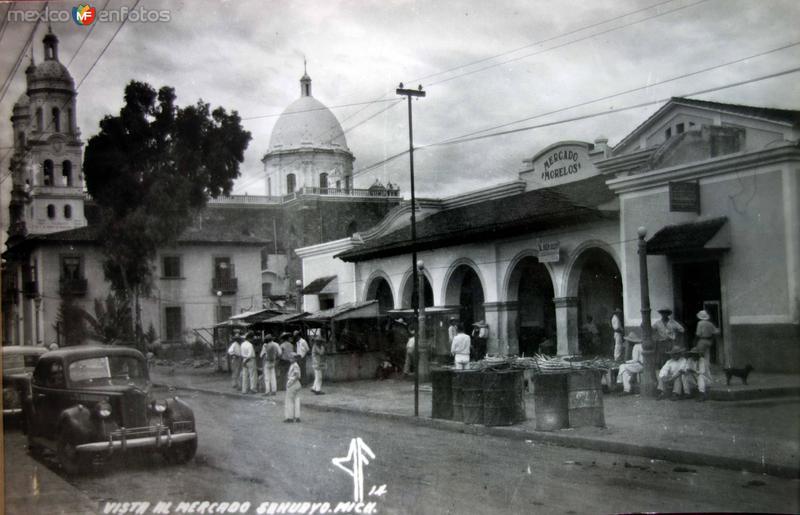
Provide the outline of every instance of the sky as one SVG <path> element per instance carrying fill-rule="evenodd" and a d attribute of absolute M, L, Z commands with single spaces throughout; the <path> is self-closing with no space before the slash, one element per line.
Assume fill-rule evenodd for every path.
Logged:
<path fill-rule="evenodd" d="M 406 198 L 410 188 L 408 155 L 377 164 L 408 148 L 408 108 L 394 92 L 399 82 L 424 88 L 428 96 L 413 102 L 417 196 L 443 197 L 516 179 L 524 161 L 558 140 L 592 141 L 603 135 L 614 145 L 672 96 L 684 96 L 800 66 L 800 41 L 800 4 L 795 0 L 575 0 L 425 1 L 401 0 L 232 1 L 210 2 L 138 0 L 137 10 L 165 11 L 169 21 L 150 22 L 95 21 L 93 30 L 70 21 L 52 23 L 60 42 L 59 56 L 79 85 L 77 118 L 84 142 L 97 133 L 99 120 L 120 110 L 124 87 L 131 79 L 175 87 L 180 106 L 202 100 L 238 112 L 252 137 L 233 193 L 265 194 L 262 159 L 278 114 L 300 95 L 299 81 L 305 57 L 315 97 L 331 108 L 345 129 L 348 145 L 355 156 L 356 187 L 367 187 L 376 180 L 398 184 Z M 692 98 L 800 110 L 799 72 L 697 95 Z M 0 177 L 6 178 L 12 137 L 9 119 L 14 101 L 24 92 L 27 56 L 0 102 Z M 0 77 L 8 78 L 34 24 L 16 21 L 5 23 L 0 40 Z M 504 129 L 542 124 L 546 127 L 446 146 L 428 145 L 502 125 Z M 137 0 L 100 0 L 89 5 L 108 12 L 134 6 Z M 0 11 L 41 9 L 41 2 L 0 3 Z M 33 37 L 36 62 L 42 61 L 43 23 Z M 10 180 L 3 180 L 1 217 L 6 220 Z M 78 2 L 50 1 L 50 10 L 71 10 Z M 562 123 L 551 123 L 595 113 L 604 115 Z M 670 82 L 667 80 L 709 68 L 717 68 Z M 337 105 L 380 101 L 341 109 Z M 631 90 L 636 90 L 596 102 L 591 101 Z M 635 109 L 621 109 L 648 102 L 654 103 Z"/>

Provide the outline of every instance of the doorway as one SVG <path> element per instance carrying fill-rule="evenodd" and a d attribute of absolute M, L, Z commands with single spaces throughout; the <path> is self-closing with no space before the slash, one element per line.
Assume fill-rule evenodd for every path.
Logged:
<path fill-rule="evenodd" d="M 719 329 L 720 333 L 710 351 L 711 364 L 719 364 L 723 355 L 723 350 L 721 346 L 723 340 L 722 325 L 723 307 L 721 303 L 720 269 L 718 260 L 678 263 L 673 264 L 673 272 L 675 280 L 675 319 L 686 327 L 685 344 L 688 349 L 693 345 L 695 331 L 698 321 L 696 315 L 700 310 L 706 310 L 711 317 L 711 322 Z"/>

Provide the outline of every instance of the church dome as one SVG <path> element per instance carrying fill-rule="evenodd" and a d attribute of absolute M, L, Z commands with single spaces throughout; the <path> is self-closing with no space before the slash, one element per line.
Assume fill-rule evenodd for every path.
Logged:
<path fill-rule="evenodd" d="M 71 75 L 67 69 L 58 59 L 58 39 L 50 29 L 43 39 L 45 54 L 45 58 L 43 62 L 37 65 L 31 63 L 26 70 L 28 85 L 28 91 L 43 89 L 57 89 L 74 92 L 74 81 Z"/>
<path fill-rule="evenodd" d="M 306 149 L 339 150 L 349 152 L 344 132 L 339 122 L 333 113 L 323 104 L 311 95 L 311 79 L 305 74 L 301 80 L 301 92 L 302 96 L 287 107 L 277 120 L 272 132 L 268 152 L 280 152 L 289 150 Z"/>

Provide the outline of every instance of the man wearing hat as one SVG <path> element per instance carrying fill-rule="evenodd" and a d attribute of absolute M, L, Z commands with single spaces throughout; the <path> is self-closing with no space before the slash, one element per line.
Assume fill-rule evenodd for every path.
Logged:
<path fill-rule="evenodd" d="M 624 358 L 624 327 L 622 318 L 623 314 L 621 308 L 615 308 L 611 318 L 611 325 L 613 330 L 614 344 L 613 351 L 614 361 L 622 361 Z"/>
<path fill-rule="evenodd" d="M 228 348 L 227 352 L 230 357 L 230 366 L 232 381 L 232 387 L 237 390 L 239 390 L 241 385 L 241 343 L 244 339 L 238 331 L 234 335 L 233 340 Z"/>
<path fill-rule="evenodd" d="M 287 332 L 283 332 L 279 338 L 281 342 L 280 344 L 281 352 L 278 373 L 278 381 L 282 384 L 287 376 L 288 370 L 293 360 L 294 351 L 294 347 L 291 341 L 291 334 Z"/>
<path fill-rule="evenodd" d="M 658 395 L 657 400 L 661 400 L 665 398 L 665 391 L 671 387 L 672 391 L 671 400 L 678 400 L 681 396 L 683 392 L 683 387 L 682 376 L 685 370 L 686 359 L 684 357 L 685 349 L 679 345 L 675 345 L 665 353 L 670 357 L 658 373 Z"/>
<path fill-rule="evenodd" d="M 253 336 L 253 332 L 248 332 L 246 336 L 240 344 L 240 352 L 242 363 L 242 393 L 247 394 L 252 394 L 257 393 L 257 376 L 256 357 L 254 347 L 250 340 Z"/>
<path fill-rule="evenodd" d="M 617 382 L 623 384 L 623 390 L 625 394 L 631 394 L 631 376 L 641 373 L 644 369 L 642 344 L 642 340 L 635 332 L 631 331 L 624 339 L 628 344 L 633 344 L 632 359 L 627 361 L 619 366 Z"/>
<path fill-rule="evenodd" d="M 263 369 L 265 388 L 265 395 L 275 395 L 277 391 L 276 370 L 276 363 L 281 354 L 281 347 L 274 340 L 271 334 L 266 334 L 266 342 L 262 347 L 260 355 L 263 360 Z"/>
<path fill-rule="evenodd" d="M 489 326 L 482 320 L 473 324 L 474 328 L 472 335 L 472 338 L 474 342 L 472 356 L 475 361 L 483 359 L 485 357 L 487 348 L 487 342 L 489 335 Z"/>
<path fill-rule="evenodd" d="M 454 316 L 449 317 L 448 338 L 448 344 L 452 347 L 453 340 L 457 334 L 457 318 Z"/>
<path fill-rule="evenodd" d="M 671 318 L 672 312 L 671 308 L 663 307 L 657 311 L 662 317 L 652 324 L 653 334 L 653 338 L 655 345 L 655 362 L 657 367 L 662 366 L 666 359 L 665 351 L 676 345 L 682 344 L 679 338 L 685 331 L 684 327 L 679 323 Z"/>
<path fill-rule="evenodd" d="M 697 313 L 698 321 L 695 332 L 696 340 L 695 347 L 701 351 L 707 363 L 710 363 L 710 348 L 712 347 L 715 337 L 720 334 L 719 329 L 711 322 L 709 312 L 702 310 Z"/>
<path fill-rule="evenodd" d="M 709 367 L 701 349 L 696 346 L 687 352 L 687 356 L 682 377 L 684 394 L 691 395 L 695 388 L 698 390 L 698 394 L 697 401 L 703 401 L 707 400 L 707 387 L 712 381 Z"/>
<path fill-rule="evenodd" d="M 307 377 L 306 362 L 307 356 L 310 350 L 310 347 L 307 341 L 303 338 L 301 333 L 298 329 L 293 332 L 293 336 L 296 352 L 299 356 L 298 362 L 301 372 L 301 384 L 307 384 Z"/>

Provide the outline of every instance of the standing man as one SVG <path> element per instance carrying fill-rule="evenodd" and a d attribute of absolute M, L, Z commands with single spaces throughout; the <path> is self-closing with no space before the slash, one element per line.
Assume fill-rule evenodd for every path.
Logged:
<path fill-rule="evenodd" d="M 247 394 L 253 394 L 257 393 L 257 376 L 256 357 L 254 348 L 252 344 L 248 339 L 253 337 L 253 332 L 248 332 L 246 337 L 240 346 L 240 350 L 242 362 L 242 393 Z"/>
<path fill-rule="evenodd" d="M 312 349 L 312 366 L 314 373 L 314 382 L 311 390 L 314 394 L 319 395 L 325 394 L 322 390 L 322 382 L 325 365 L 325 347 L 323 339 L 315 339 Z"/>
<path fill-rule="evenodd" d="M 415 339 L 415 332 L 413 328 L 409 328 L 409 337 L 406 344 L 406 354 L 403 372 L 404 375 L 409 375 L 411 370 L 411 365 L 413 361 L 414 349 L 416 344 Z"/>
<path fill-rule="evenodd" d="M 594 322 L 592 316 L 587 316 L 586 323 L 582 326 L 583 348 L 581 348 L 581 354 L 586 355 L 597 352 L 599 339 L 599 330 Z"/>
<path fill-rule="evenodd" d="M 293 360 L 294 351 L 294 347 L 290 340 L 291 340 L 291 334 L 287 332 L 283 332 L 280 337 L 281 345 L 280 343 L 281 351 L 278 373 L 278 380 L 282 385 L 287 377 L 288 370 Z"/>
<path fill-rule="evenodd" d="M 310 350 L 310 347 L 307 342 L 302 336 L 299 330 L 295 330 L 293 334 L 295 342 L 295 351 L 299 357 L 298 362 L 301 372 L 301 384 L 307 384 L 306 358 Z"/>
<path fill-rule="evenodd" d="M 685 330 L 682 325 L 670 317 L 673 313 L 671 309 L 665 307 L 658 310 L 661 318 L 652 324 L 653 334 L 655 346 L 655 358 L 657 367 L 661 367 L 666 362 L 666 350 L 671 348 L 675 345 L 683 345 L 679 338 L 679 333 L 683 334 Z"/>
<path fill-rule="evenodd" d="M 298 365 L 299 356 L 295 353 L 291 353 L 290 358 L 291 364 L 287 372 L 287 379 L 285 395 L 285 422 L 289 423 L 294 422 L 300 423 L 300 394 L 302 386 L 300 383 L 300 369 Z"/>
<path fill-rule="evenodd" d="M 621 308 L 616 308 L 611 318 L 611 324 L 613 331 L 614 339 L 613 356 L 615 361 L 622 361 L 625 356 L 624 345 L 623 341 L 624 327 L 622 318 L 623 314 Z"/>
<path fill-rule="evenodd" d="M 281 354 L 281 347 L 274 340 L 271 334 L 266 335 L 266 342 L 262 347 L 260 356 L 263 360 L 263 368 L 265 388 L 265 395 L 270 396 L 274 396 L 277 392 L 276 369 L 276 364 Z"/>
<path fill-rule="evenodd" d="M 454 316 L 449 317 L 448 338 L 448 342 L 451 347 L 452 343 L 457 333 L 457 318 Z"/>
<path fill-rule="evenodd" d="M 469 336 L 464 333 L 463 324 L 459 322 L 457 325 L 457 333 L 453 340 L 451 347 L 451 353 L 454 357 L 455 365 L 456 369 L 465 369 L 470 360 L 470 354 L 471 340 Z"/>
<path fill-rule="evenodd" d="M 228 355 L 230 356 L 232 387 L 236 390 L 240 390 L 241 380 L 240 376 L 241 372 L 241 347 L 240 343 L 244 338 L 237 332 L 234 336 L 234 338 L 227 351 Z"/>

